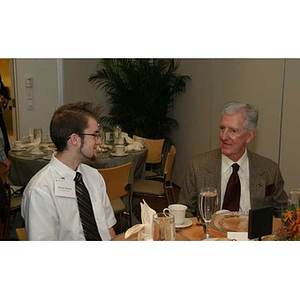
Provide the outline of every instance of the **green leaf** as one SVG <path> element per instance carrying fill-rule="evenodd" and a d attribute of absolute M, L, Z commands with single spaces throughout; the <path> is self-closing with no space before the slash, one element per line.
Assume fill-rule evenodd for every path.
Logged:
<path fill-rule="evenodd" d="M 123 130 L 131 136 L 136 135 L 143 136 L 149 138 L 166 138 L 174 129 L 178 128 L 179 124 L 171 115 L 176 98 L 185 91 L 187 83 L 191 78 L 186 75 L 180 75 L 176 73 L 180 62 L 173 59 L 101 59 L 98 65 L 96 72 L 90 76 L 89 82 L 106 93 L 108 103 L 110 104 L 109 115 L 101 118 L 101 122 L 112 127 L 114 124 L 120 124 Z"/>

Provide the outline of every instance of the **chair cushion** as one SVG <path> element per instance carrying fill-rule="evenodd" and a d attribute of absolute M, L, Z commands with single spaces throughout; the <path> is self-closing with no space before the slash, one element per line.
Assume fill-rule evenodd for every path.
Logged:
<path fill-rule="evenodd" d="M 152 178 L 157 176 L 158 174 L 155 172 L 149 170 L 145 170 L 145 178 Z"/>
<path fill-rule="evenodd" d="M 122 198 L 118 198 L 111 200 L 111 204 L 114 212 L 116 214 L 118 214 L 124 211 L 125 211 L 126 207 L 124 203 L 121 199 Z"/>
<path fill-rule="evenodd" d="M 147 180 L 139 179 L 135 181 L 134 180 L 133 189 L 133 193 L 146 194 L 158 196 L 162 196 L 165 195 L 164 187 L 162 182 L 157 181 L 153 180 Z"/>

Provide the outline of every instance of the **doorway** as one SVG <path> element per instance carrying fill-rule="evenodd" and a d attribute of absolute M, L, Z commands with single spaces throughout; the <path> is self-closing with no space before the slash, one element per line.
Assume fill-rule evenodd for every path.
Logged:
<path fill-rule="evenodd" d="M 3 111 L 3 116 L 8 135 L 9 140 L 11 147 L 12 148 L 14 141 L 17 139 L 15 111 L 16 107 L 15 108 L 14 87 L 13 80 L 14 82 L 12 71 L 13 69 L 12 64 L 12 60 L 10 59 L 0 59 L 0 72 L 2 79 L 3 84 L 7 87 L 9 88 L 10 95 L 10 99 L 6 109 L 4 110 Z"/>

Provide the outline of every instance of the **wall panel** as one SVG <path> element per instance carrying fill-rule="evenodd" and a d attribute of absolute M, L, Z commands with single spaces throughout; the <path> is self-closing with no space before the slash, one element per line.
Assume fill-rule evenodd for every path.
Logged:
<path fill-rule="evenodd" d="M 286 61 L 286 71 L 284 91 L 283 111 L 282 126 L 281 156 L 280 163 L 281 169 L 285 182 L 286 191 L 293 187 L 300 187 L 300 83 L 299 85 L 300 77 L 300 59 Z"/>

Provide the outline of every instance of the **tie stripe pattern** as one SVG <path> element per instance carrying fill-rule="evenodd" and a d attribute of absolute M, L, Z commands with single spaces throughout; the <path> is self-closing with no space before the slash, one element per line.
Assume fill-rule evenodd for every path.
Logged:
<path fill-rule="evenodd" d="M 237 163 L 233 163 L 235 164 L 232 164 L 233 171 L 228 181 L 224 197 L 223 206 L 222 208 L 225 209 L 232 211 L 239 211 L 240 201 L 241 188 L 240 181 L 238 174 L 239 166 Z"/>
<path fill-rule="evenodd" d="M 74 180 L 75 182 L 76 193 L 79 211 L 85 237 L 87 241 L 100 241 L 101 239 L 97 226 L 95 219 L 93 210 L 89 194 L 87 189 L 82 179 L 82 177 L 81 173 L 77 172 Z"/>

